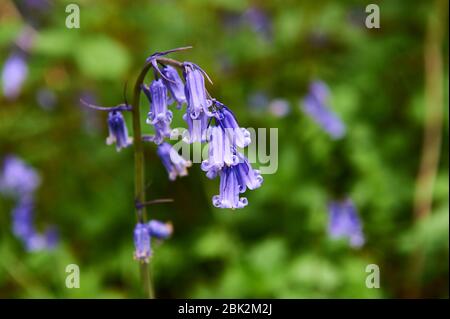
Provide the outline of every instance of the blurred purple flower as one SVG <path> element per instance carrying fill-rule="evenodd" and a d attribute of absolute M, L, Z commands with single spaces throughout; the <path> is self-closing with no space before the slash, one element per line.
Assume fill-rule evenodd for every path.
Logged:
<path fill-rule="evenodd" d="M 46 88 L 41 88 L 43 89 L 39 89 L 36 95 L 36 99 L 39 105 L 42 109 L 46 110 L 50 110 L 54 108 L 57 101 L 57 98 L 55 93 L 51 90 Z"/>
<path fill-rule="evenodd" d="M 28 73 L 28 68 L 25 56 L 25 54 L 20 52 L 13 52 L 8 58 L 4 64 L 2 73 L 3 93 L 6 98 L 10 100 L 15 99 L 19 95 L 23 85 Z"/>
<path fill-rule="evenodd" d="M 307 96 L 303 100 L 303 111 L 307 114 L 325 130 L 333 139 L 337 139 L 341 138 L 345 135 L 346 129 L 343 123 L 329 108 L 327 104 L 328 100 L 329 90 L 325 83 L 318 81 L 316 81 L 310 84 L 310 90 Z"/>
<path fill-rule="evenodd" d="M 100 118 L 97 111 L 90 108 L 85 107 L 85 105 L 80 102 L 81 100 L 91 104 L 96 104 L 96 97 L 95 93 L 91 91 L 85 90 L 80 93 L 76 103 L 78 103 L 81 107 L 83 118 L 83 127 L 86 132 L 90 134 L 99 131 L 101 127 L 101 123 Z"/>
<path fill-rule="evenodd" d="M 134 230 L 134 245 L 135 247 L 134 258 L 144 263 L 148 263 L 151 256 L 152 255 L 151 242 L 152 237 L 159 239 L 166 239 L 172 235 L 173 228 L 171 223 L 164 223 L 156 220 L 152 220 L 148 223 L 137 223 Z"/>
<path fill-rule="evenodd" d="M 247 102 L 251 110 L 258 113 L 266 110 L 269 104 L 269 98 L 265 92 L 261 91 L 257 91 L 250 94 L 247 99 Z"/>
<path fill-rule="evenodd" d="M 160 239 L 166 239 L 172 235 L 173 231 L 173 227 L 171 223 L 164 223 L 160 221 L 156 220 L 151 220 L 148 224 L 148 228 L 150 236 L 153 237 Z"/>
<path fill-rule="evenodd" d="M 180 155 L 178 153 L 169 143 L 164 142 L 159 145 L 157 149 L 157 153 L 161 160 L 169 175 L 169 180 L 174 181 L 177 176 L 184 176 L 188 175 L 187 168 L 192 165 L 191 161 L 185 159 Z"/>
<path fill-rule="evenodd" d="M 19 158 L 10 154 L 4 160 L 2 169 L 0 172 L 0 192 L 17 197 L 28 196 L 34 192 L 41 182 L 40 177 L 36 171 L 30 166 L 26 164 Z"/>
<path fill-rule="evenodd" d="M 333 238 L 348 237 L 351 246 L 357 248 L 361 247 L 365 243 L 364 235 L 362 231 L 362 225 L 354 204 L 352 200 L 348 199 L 340 201 L 333 201 L 328 204 L 329 221 L 328 230 L 330 237 Z"/>
<path fill-rule="evenodd" d="M 242 17 L 243 21 L 249 24 L 255 32 L 263 36 L 266 40 L 270 40 L 272 37 L 272 24 L 270 19 L 266 12 L 259 8 L 255 7 L 250 7 L 243 13 Z"/>
<path fill-rule="evenodd" d="M 109 135 L 106 140 L 107 145 L 116 144 L 116 150 L 119 151 L 123 148 L 125 148 L 132 144 L 132 139 L 128 136 L 128 132 L 124 118 L 121 111 L 112 111 L 108 113 L 108 123 Z"/>
<path fill-rule="evenodd" d="M 288 101 L 284 99 L 278 98 L 273 100 L 272 100 L 269 105 L 269 112 L 276 117 L 281 118 L 287 116 L 290 112 L 290 106 Z"/>
<path fill-rule="evenodd" d="M 137 223 L 134 230 L 134 243 L 135 247 L 134 258 L 142 262 L 147 263 L 151 255 L 151 239 L 148 226 L 147 224 Z"/>
<path fill-rule="evenodd" d="M 13 197 L 17 198 L 17 203 L 12 212 L 12 230 L 15 236 L 23 242 L 28 251 L 35 251 L 45 249 L 51 249 L 56 245 L 57 239 L 55 230 L 40 235 L 36 230 L 34 224 L 34 202 L 33 197 L 36 189 L 40 183 L 40 177 L 34 169 L 26 164 L 20 159 L 11 155 L 5 158 L 2 171 L 0 173 L 0 192 Z"/>

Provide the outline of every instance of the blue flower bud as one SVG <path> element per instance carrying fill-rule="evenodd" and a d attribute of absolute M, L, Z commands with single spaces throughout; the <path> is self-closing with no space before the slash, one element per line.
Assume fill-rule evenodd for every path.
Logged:
<path fill-rule="evenodd" d="M 187 102 L 188 108 L 187 112 L 191 117 L 193 119 L 197 119 L 200 115 L 203 110 L 208 116 L 212 116 L 208 108 L 211 106 L 211 101 L 207 99 L 205 84 L 203 73 L 201 69 L 194 64 L 190 63 L 184 63 L 184 70 L 183 74 L 185 79 L 185 94 Z"/>
<path fill-rule="evenodd" d="M 157 220 L 151 220 L 148 224 L 148 226 L 149 232 L 151 236 L 160 239 L 166 239 L 172 235 L 173 231 L 173 227 L 171 223 L 164 223 Z"/>
<path fill-rule="evenodd" d="M 316 81 L 310 85 L 310 92 L 303 100 L 303 111 L 307 114 L 317 123 L 334 139 L 342 138 L 345 134 L 346 128 L 342 121 L 328 108 L 327 103 L 329 92 L 325 83 Z"/>
<path fill-rule="evenodd" d="M 3 92 L 4 96 L 8 99 L 13 99 L 17 97 L 20 93 L 23 84 L 27 76 L 28 72 L 28 68 L 25 57 L 24 53 L 17 52 L 13 52 L 8 58 L 5 63 L 3 69 L 2 74 Z"/>
<path fill-rule="evenodd" d="M 143 85 L 142 88 L 150 103 L 150 110 L 147 119 L 147 123 L 154 125 L 157 123 L 166 122 L 164 123 L 170 124 L 172 120 L 172 112 L 167 109 L 168 96 L 167 95 L 167 89 L 162 79 L 152 81 L 150 87 Z"/>
<path fill-rule="evenodd" d="M 116 143 L 116 150 L 119 151 L 123 148 L 125 148 L 132 144 L 132 139 L 128 136 L 128 132 L 125 121 L 121 112 L 122 111 L 112 111 L 108 113 L 108 123 L 109 135 L 106 140 L 107 145 L 112 145 L 110 144 Z"/>
<path fill-rule="evenodd" d="M 41 182 L 39 174 L 31 167 L 26 164 L 20 159 L 12 155 L 8 155 L 4 160 L 2 169 L 0 172 L 0 192 L 11 196 L 18 197 L 28 196 L 30 194 L 34 192 Z"/>
<path fill-rule="evenodd" d="M 186 160 L 180 155 L 178 153 L 169 143 L 164 142 L 158 146 L 157 153 L 166 169 L 169 175 L 169 179 L 172 181 L 176 179 L 177 176 L 186 176 L 188 173 L 187 168 L 192 165 L 191 161 Z"/>
<path fill-rule="evenodd" d="M 341 201 L 333 201 L 328 204 L 329 221 L 328 232 L 331 238 L 336 238 L 345 237 L 349 238 L 350 244 L 351 246 L 356 248 L 361 247 L 364 243 L 364 236 L 362 230 L 362 226 L 355 206 L 352 200 L 348 199 Z"/>
<path fill-rule="evenodd" d="M 149 259 L 151 255 L 151 239 L 148 226 L 147 224 L 137 223 L 134 230 L 134 243 L 135 247 L 134 258 L 142 262 L 148 263 Z"/>
<path fill-rule="evenodd" d="M 165 77 L 163 79 L 164 83 L 169 90 L 173 99 L 177 102 L 177 108 L 180 109 L 183 103 L 186 103 L 186 98 L 184 88 L 184 84 L 181 79 L 177 71 L 174 67 L 170 66 L 165 66 L 161 71 Z M 170 81 L 166 80 L 165 78 L 169 79 Z"/>
<path fill-rule="evenodd" d="M 221 127 L 214 126 L 210 128 L 208 133 L 209 137 L 208 151 L 209 155 L 208 159 L 203 161 L 201 165 L 202 170 L 207 172 L 207 178 L 214 178 L 217 174 L 219 170 L 226 166 L 236 165 L 238 163 L 238 159 L 234 152 L 231 144 L 225 133 Z"/>

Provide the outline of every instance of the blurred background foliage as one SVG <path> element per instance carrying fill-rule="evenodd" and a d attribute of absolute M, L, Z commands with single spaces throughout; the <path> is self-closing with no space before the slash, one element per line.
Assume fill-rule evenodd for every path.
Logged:
<path fill-rule="evenodd" d="M 366 298 L 418 296 L 425 297 L 448 297 L 449 206 L 448 193 L 448 89 L 445 93 L 444 136 L 430 217 L 418 221 L 413 216 L 414 188 L 421 154 L 424 116 L 424 45 L 427 21 L 433 1 L 380 1 L 381 29 L 368 29 L 364 26 L 366 1 L 252 1 L 248 0 L 52 1 L 46 10 L 26 10 L 27 1 L 7 1 L 0 2 L 0 65 L 6 60 L 16 39 L 26 24 L 33 23 L 38 33 L 28 56 L 29 72 L 20 96 L 12 102 L 0 95 L 0 155 L 17 154 L 38 170 L 43 182 L 37 193 L 36 221 L 39 228 L 52 224 L 58 226 L 61 242 L 54 251 L 27 253 L 12 234 L 10 212 L 15 203 L 9 199 L 0 197 L 0 297 L 89 298 L 128 298 L 141 296 L 138 265 L 133 259 L 132 231 L 135 223 L 133 207 L 133 156 L 131 147 L 117 154 L 115 148 L 106 146 L 106 115 L 80 108 L 79 98 L 88 96 L 102 106 L 123 103 L 125 82 L 130 87 L 147 56 L 154 52 L 192 44 L 195 48 L 172 56 L 200 64 L 215 82 L 207 89 L 234 110 L 243 126 L 279 129 L 279 161 L 277 174 L 266 175 L 263 187 L 247 194 L 250 203 L 245 209 L 234 211 L 212 208 L 211 196 L 218 193 L 218 180 L 209 181 L 196 164 L 188 176 L 171 183 L 151 144 L 146 145 L 146 172 L 149 183 L 147 198 L 173 198 L 175 203 L 150 207 L 150 217 L 173 222 L 175 230 L 172 238 L 155 247 L 151 264 L 157 295 L 161 297 L 209 297 Z M 331 240 L 327 235 L 327 200 L 344 194 L 350 195 L 359 210 L 367 243 L 360 250 L 351 249 L 345 240 Z M 331 89 L 331 107 L 347 125 L 347 135 L 341 141 L 334 141 L 300 110 L 300 101 L 314 78 L 324 80 Z M 65 5 L 77 2 L 81 11 L 81 29 L 66 29 Z M 373 263 L 381 267 L 381 289 L 366 289 L 366 266 Z M 65 266 L 78 263 L 81 271 L 81 288 L 67 290 Z M 291 110 L 285 117 L 274 114 L 269 106 L 272 99 L 285 99 Z M 444 47 L 445 87 L 448 87 L 448 42 L 446 33 Z M 413 267 L 418 250 L 425 258 L 419 273 Z M 259 25 L 251 19 L 250 10 L 262 12 L 265 17 Z M 182 126 L 181 114 L 175 111 L 174 127 Z M 149 104 L 141 97 L 143 117 Z M 43 94 L 52 97 L 51 103 L 38 99 Z M 20 15 L 14 3 L 25 9 Z"/>

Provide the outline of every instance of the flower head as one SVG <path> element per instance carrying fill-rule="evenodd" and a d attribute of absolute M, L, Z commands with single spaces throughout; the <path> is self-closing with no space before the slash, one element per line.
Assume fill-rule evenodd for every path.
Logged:
<path fill-rule="evenodd" d="M 157 153 L 166 169 L 169 175 L 169 179 L 173 181 L 178 176 L 186 176 L 188 173 L 187 168 L 192 165 L 191 161 L 186 160 L 180 155 L 178 153 L 169 143 L 163 142 L 158 146 Z"/>
<path fill-rule="evenodd" d="M 251 190 L 258 188 L 262 185 L 263 181 L 263 177 L 261 175 L 259 170 L 254 170 L 248 161 L 248 160 L 242 153 L 238 153 L 239 162 L 236 166 L 237 174 L 240 185 L 242 189 L 241 192 L 244 192 L 248 188 Z"/>
<path fill-rule="evenodd" d="M 151 220 L 148 224 L 148 226 L 149 232 L 151 236 L 160 239 L 166 239 L 171 236 L 171 235 L 173 231 L 173 227 L 171 223 L 164 223 L 157 220 Z"/>
<path fill-rule="evenodd" d="M 142 88 L 150 103 L 150 110 L 147 119 L 147 123 L 154 125 L 162 122 L 170 124 L 172 120 L 172 112 L 167 109 L 168 96 L 167 95 L 167 89 L 164 84 L 162 79 L 152 81 L 151 85 L 147 86 L 143 85 Z"/>
<path fill-rule="evenodd" d="M 218 106 L 218 110 L 216 114 L 216 120 L 219 126 L 221 126 L 226 133 L 232 144 L 238 147 L 243 148 L 249 145 L 251 142 L 250 132 L 246 129 L 239 126 L 235 117 L 231 110 L 223 104 L 217 101 L 213 101 L 215 105 Z"/>
<path fill-rule="evenodd" d="M 180 109 L 185 102 L 186 104 L 186 98 L 184 90 L 184 85 L 177 71 L 174 67 L 168 65 L 163 68 L 161 72 L 164 74 L 165 78 L 163 78 L 164 83 L 169 90 L 173 99 L 177 102 L 177 108 Z M 166 80 L 169 79 L 170 81 Z"/>
<path fill-rule="evenodd" d="M 202 111 L 196 119 L 192 119 L 192 117 L 187 113 L 183 115 L 183 119 L 187 122 L 188 128 L 186 132 L 183 137 L 183 141 L 187 143 L 200 142 L 205 142 L 206 138 L 207 131 L 209 119 L 207 115 Z"/>
<path fill-rule="evenodd" d="M 28 68 L 25 56 L 25 54 L 20 52 L 13 52 L 8 58 L 5 63 L 3 69 L 2 74 L 3 92 L 4 96 L 8 99 L 15 99 L 19 94 L 21 90 L 23 84 L 27 76 L 28 72 Z"/>
<path fill-rule="evenodd" d="M 137 223 L 134 230 L 134 243 L 135 247 L 134 258 L 142 262 L 148 262 L 151 255 L 151 239 L 148 226 L 147 224 Z"/>
<path fill-rule="evenodd" d="M 211 106 L 211 101 L 207 99 L 204 76 L 203 75 L 203 71 L 196 65 L 192 63 L 184 63 L 184 70 L 183 74 L 185 79 L 185 94 L 187 102 L 188 108 L 188 113 L 192 119 L 196 119 L 200 116 L 201 112 L 205 112 L 209 116 L 213 116 L 209 111 L 209 107 Z"/>
<path fill-rule="evenodd" d="M 159 239 L 166 239 L 173 233 L 173 228 L 171 223 L 164 223 L 157 220 L 152 220 L 147 223 L 137 223 L 134 230 L 134 243 L 135 247 L 134 258 L 144 263 L 148 263 L 149 259 L 152 255 L 151 242 L 152 237 Z"/>
<path fill-rule="evenodd" d="M 212 199 L 214 207 L 225 208 L 229 208 L 233 209 L 245 207 L 248 203 L 247 198 L 244 197 L 240 198 L 239 195 L 243 190 L 243 186 L 239 184 L 239 181 L 236 170 L 236 166 L 232 166 L 230 167 L 225 167 L 221 170 L 219 174 L 220 178 L 220 194 L 212 197 L 214 198 Z"/>
<path fill-rule="evenodd" d="M 226 166 L 236 165 L 238 163 L 238 159 L 232 146 L 222 127 L 214 126 L 209 129 L 209 141 L 208 148 L 209 155 L 208 159 L 203 161 L 201 165 L 202 170 L 206 171 L 209 178 L 214 178 L 217 174 L 219 170 Z"/>
<path fill-rule="evenodd" d="M 18 197 L 23 196 L 27 196 L 33 192 L 39 186 L 40 182 L 40 177 L 36 171 L 31 167 L 26 164 L 20 159 L 12 155 L 8 155 L 4 160 L 3 164 L 3 168 L 0 172 L 0 192 L 1 192 Z"/>
<path fill-rule="evenodd" d="M 304 98 L 303 103 L 303 111 L 307 114 L 325 130 L 332 138 L 337 139 L 342 138 L 345 134 L 345 126 L 341 120 L 328 108 L 327 104 L 328 94 L 329 94 L 327 86 L 322 82 L 313 82 L 310 86 L 310 91 L 308 95 Z"/>
<path fill-rule="evenodd" d="M 342 201 L 333 201 L 328 204 L 329 219 L 328 232 L 332 238 L 348 237 L 352 247 L 359 247 L 363 245 L 365 240 L 363 235 L 361 223 L 354 204 L 349 198 Z"/>
<path fill-rule="evenodd" d="M 112 111 L 108 113 L 108 123 L 109 135 L 106 140 L 106 143 L 109 145 L 116 143 L 116 150 L 119 151 L 124 148 L 132 144 L 132 139 L 128 135 L 128 131 L 121 111 Z"/>

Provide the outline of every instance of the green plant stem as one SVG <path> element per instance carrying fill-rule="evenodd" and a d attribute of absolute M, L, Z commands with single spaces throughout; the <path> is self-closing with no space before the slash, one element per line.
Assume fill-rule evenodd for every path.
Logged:
<path fill-rule="evenodd" d="M 443 84 L 444 80 L 443 71 L 442 42 L 445 30 L 445 22 L 447 21 L 448 1 L 444 0 L 435 0 L 433 10 L 429 15 L 426 37 L 424 47 L 425 77 L 425 101 L 424 105 L 425 113 L 424 132 L 423 143 L 420 166 L 416 181 L 416 187 L 414 199 L 414 217 L 415 223 L 419 223 L 430 215 L 432 210 L 433 194 L 435 180 L 437 173 L 441 149 L 444 103 Z M 411 265 L 412 278 L 411 283 L 407 293 L 407 297 L 412 298 L 420 298 L 422 293 L 422 286 L 423 272 L 426 262 L 426 257 L 421 244 L 416 249 L 412 256 Z"/>
<path fill-rule="evenodd" d="M 146 203 L 145 188 L 145 169 L 143 145 L 141 132 L 140 113 L 140 99 L 141 87 L 148 72 L 152 66 L 150 62 L 147 62 L 142 69 L 134 85 L 133 96 L 131 106 L 133 130 L 134 157 L 135 167 L 134 173 L 135 175 L 135 197 L 138 203 Z M 145 294 L 150 299 L 155 298 L 154 290 L 152 282 L 151 273 L 148 263 L 140 263 L 140 268 L 141 278 Z M 147 220 L 147 211 L 145 205 L 136 205 L 136 215 L 138 223 L 145 223 Z M 171 65 L 178 68 L 182 68 L 183 64 L 181 62 L 168 58 L 160 57 L 156 60 L 161 63 Z"/>
<path fill-rule="evenodd" d="M 141 86 L 149 69 L 152 65 L 147 63 L 141 71 L 137 79 L 134 87 L 132 103 L 132 113 L 134 154 L 135 170 L 134 168 L 135 180 L 135 197 L 138 202 L 145 202 L 145 175 L 144 156 L 143 145 L 141 135 L 140 112 L 140 96 Z M 148 298 L 153 299 L 154 297 L 154 291 L 152 283 L 151 276 L 148 263 L 140 263 L 140 268 L 141 278 L 145 294 Z M 136 215 L 138 223 L 145 223 L 147 219 L 147 212 L 145 206 L 136 207 Z"/>

